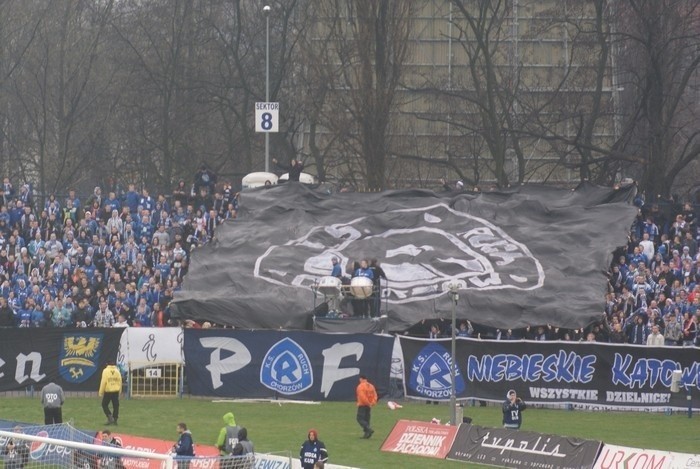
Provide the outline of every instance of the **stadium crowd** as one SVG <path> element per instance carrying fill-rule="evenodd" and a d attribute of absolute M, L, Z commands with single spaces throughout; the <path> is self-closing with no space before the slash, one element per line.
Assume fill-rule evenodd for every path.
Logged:
<path fill-rule="evenodd" d="M 613 260 L 607 273 L 609 281 L 600 320 L 580 329 L 564 329 L 549 324 L 529 326 L 525 328 L 501 330 L 484 327 L 465 321 L 458 325 L 457 336 L 510 340 L 524 339 L 542 341 L 555 340 L 624 343 L 641 345 L 700 346 L 700 227 L 698 223 L 698 205 L 679 204 L 672 200 L 662 200 L 647 205 L 642 196 L 637 196 L 633 203 L 640 209 L 630 229 L 627 245 L 618 248 L 613 254 Z M 449 320 L 425 320 L 411 329 L 408 334 L 432 338 L 450 336 Z"/>
<path fill-rule="evenodd" d="M 65 199 L 50 194 L 43 204 L 35 203 L 31 184 L 22 184 L 18 191 L 8 177 L 0 188 L 0 327 L 94 327 L 161 326 L 212 327 L 210 323 L 187 322 L 182 324 L 170 317 L 170 302 L 187 272 L 192 250 L 208 242 L 223 220 L 237 217 L 238 197 L 228 182 L 217 184 L 217 175 L 203 166 L 195 175 L 193 185 L 181 179 L 171 194 L 158 193 L 153 197 L 148 187 L 137 192 L 134 183 L 125 187 L 111 180 L 84 199 L 71 189 Z M 657 345 L 700 345 L 700 233 L 696 208 L 690 204 L 679 205 L 672 202 L 645 204 L 643 197 L 636 197 L 638 215 L 631 228 L 628 243 L 616 251 L 609 272 L 609 287 L 600 321 L 575 331 L 549 325 L 537 325 L 517 330 L 493 330 L 466 322 L 460 324 L 457 336 L 511 339 L 587 341 Z M 442 336 L 448 321 L 423 321 L 409 332 L 433 338 Z"/>
<path fill-rule="evenodd" d="M 618 343 L 625 342 L 635 344 L 700 346 L 700 336 L 698 328 L 700 321 L 700 253 L 698 249 L 700 238 L 696 208 L 688 202 L 681 206 L 674 204 L 644 203 L 644 198 L 638 197 L 635 201 L 639 211 L 630 231 L 627 245 L 616 252 L 609 273 L 609 287 L 605 304 L 605 317 L 600 329 L 600 339 Z M 664 339 L 658 338 L 659 333 Z"/>
<path fill-rule="evenodd" d="M 17 191 L 10 178 L 4 178 L 0 193 L 0 327 L 123 327 L 130 326 L 157 327 L 180 324 L 170 318 L 169 304 L 187 272 L 191 251 L 211 240 L 217 226 L 227 219 L 236 217 L 239 199 L 229 183 L 217 184 L 217 175 L 202 165 L 191 185 L 181 179 L 171 194 L 152 194 L 148 187 L 138 191 L 133 183 L 125 188 L 110 180 L 105 188 L 96 187 L 86 199 L 71 189 L 65 199 L 50 194 L 44 203 L 35 202 L 31 184 L 23 184 Z"/>

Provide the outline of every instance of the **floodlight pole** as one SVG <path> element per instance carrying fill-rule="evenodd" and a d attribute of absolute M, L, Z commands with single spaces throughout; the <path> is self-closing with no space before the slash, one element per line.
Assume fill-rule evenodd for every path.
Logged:
<path fill-rule="evenodd" d="M 269 102 L 270 87 L 269 66 L 269 19 L 271 7 L 268 5 L 263 6 L 263 12 L 265 16 L 266 20 L 266 87 L 265 98 L 266 102 Z M 270 168 L 269 147 L 269 132 L 265 132 L 265 172 L 269 172 Z"/>
<path fill-rule="evenodd" d="M 457 417 L 456 406 L 456 307 L 459 297 L 459 286 L 455 283 L 451 283 L 449 286 L 449 294 L 452 301 L 451 332 L 451 359 L 450 374 L 451 382 L 450 405 L 450 419 L 451 425 L 456 426 L 460 424 L 456 421 Z"/>

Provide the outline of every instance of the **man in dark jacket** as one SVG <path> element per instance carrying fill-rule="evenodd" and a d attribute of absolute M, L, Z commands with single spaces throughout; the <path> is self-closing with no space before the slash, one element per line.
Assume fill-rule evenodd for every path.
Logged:
<path fill-rule="evenodd" d="M 4 297 L 0 297 L 0 327 L 15 327 L 15 316 L 13 310 L 9 306 L 6 299 Z"/>
<path fill-rule="evenodd" d="M 302 445 L 300 451 L 300 461 L 303 469 L 313 469 L 315 464 L 320 461 L 325 464 L 328 458 L 328 453 L 324 443 L 318 439 L 316 430 L 312 429 L 309 430 L 307 440 Z"/>
<path fill-rule="evenodd" d="M 217 180 L 217 175 L 212 171 L 208 169 L 206 165 L 201 165 L 199 171 L 195 174 L 194 185 L 194 189 L 195 195 L 199 195 L 202 189 L 205 189 L 207 195 L 211 195 L 215 187 Z"/>
<path fill-rule="evenodd" d="M 173 452 L 175 453 L 178 464 L 178 468 L 183 469 L 188 469 L 190 458 L 194 457 L 194 444 L 191 432 L 187 428 L 186 423 L 182 422 L 177 424 L 177 432 L 179 436 L 178 440 L 173 447 Z"/>
<path fill-rule="evenodd" d="M 252 442 L 248 440 L 247 429 L 243 426 L 238 433 L 238 442 L 233 449 L 232 454 L 234 458 L 235 465 L 233 467 L 237 469 L 252 469 L 255 465 L 254 446 Z"/>
<path fill-rule="evenodd" d="M 288 181 L 293 182 L 299 182 L 300 178 L 300 174 L 302 173 L 304 166 L 302 162 L 294 159 L 291 160 L 289 166 L 279 163 L 277 159 L 273 158 L 272 162 L 280 169 L 288 172 Z"/>
<path fill-rule="evenodd" d="M 373 286 L 370 304 L 370 317 L 377 317 L 381 316 L 381 279 L 387 280 L 385 273 L 381 267 L 380 262 L 376 259 L 371 259 L 369 267 L 373 274 Z"/>
<path fill-rule="evenodd" d="M 110 469 L 124 469 L 124 466 L 119 456 L 109 453 L 105 453 L 101 455 L 99 463 L 99 468 Z M 112 435 L 110 430 L 104 429 L 101 434 L 102 444 L 106 446 L 121 448 L 122 446 L 119 440 Z"/>
<path fill-rule="evenodd" d="M 15 439 L 9 439 L 6 444 L 2 449 L 1 453 L 5 469 L 23 469 L 29 463 L 30 451 L 29 445 L 25 440 Z M 13 431 L 16 433 L 23 433 L 23 430 L 19 427 L 15 427 Z"/>

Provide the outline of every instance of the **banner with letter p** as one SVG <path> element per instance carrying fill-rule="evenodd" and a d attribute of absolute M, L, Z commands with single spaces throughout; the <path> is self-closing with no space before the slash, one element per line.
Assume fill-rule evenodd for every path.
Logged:
<path fill-rule="evenodd" d="M 375 386 L 380 396 L 388 393 L 394 338 L 386 335 L 352 334 L 326 334 L 310 332 L 258 331 L 241 331 L 226 329 L 185 329 L 184 345 L 187 379 L 191 394 L 224 397 L 265 398 L 276 397 L 305 400 L 354 400 L 359 375 L 364 373 Z"/>

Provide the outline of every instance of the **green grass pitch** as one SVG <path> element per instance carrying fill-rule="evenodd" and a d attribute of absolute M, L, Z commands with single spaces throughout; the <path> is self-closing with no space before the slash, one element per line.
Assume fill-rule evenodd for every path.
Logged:
<path fill-rule="evenodd" d="M 318 405 L 259 403 L 214 403 L 209 400 L 188 398 L 165 400 L 122 398 L 118 432 L 171 440 L 176 440 L 175 425 L 181 421 L 186 422 L 192 431 L 196 443 L 213 445 L 222 425 L 222 414 L 233 410 L 238 424 L 246 426 L 258 452 L 289 450 L 296 456 L 309 428 L 315 428 L 328 448 L 332 463 L 365 468 L 420 468 L 471 467 L 462 463 L 380 452 L 381 444 L 397 420 L 404 419 L 428 421 L 435 416 L 446 422 L 449 418 L 449 406 L 405 402 L 403 408 L 391 411 L 382 400 L 372 413 L 373 438 L 366 440 L 361 438 L 362 432 L 355 420 L 355 403 L 326 402 Z M 689 419 L 685 413 L 675 413 L 670 416 L 659 413 L 588 412 L 529 408 L 524 414 L 524 430 L 603 440 L 609 443 L 635 447 L 693 453 L 700 453 L 699 415 Z M 63 409 L 64 421 L 72 420 L 77 428 L 96 430 L 104 428 L 105 418 L 101 411 L 99 398 L 68 398 Z M 0 418 L 42 424 L 43 412 L 38 399 L 20 398 L 0 398 Z M 465 407 L 465 416 L 473 417 L 473 423 L 485 426 L 500 426 L 501 413 L 499 407 Z"/>

